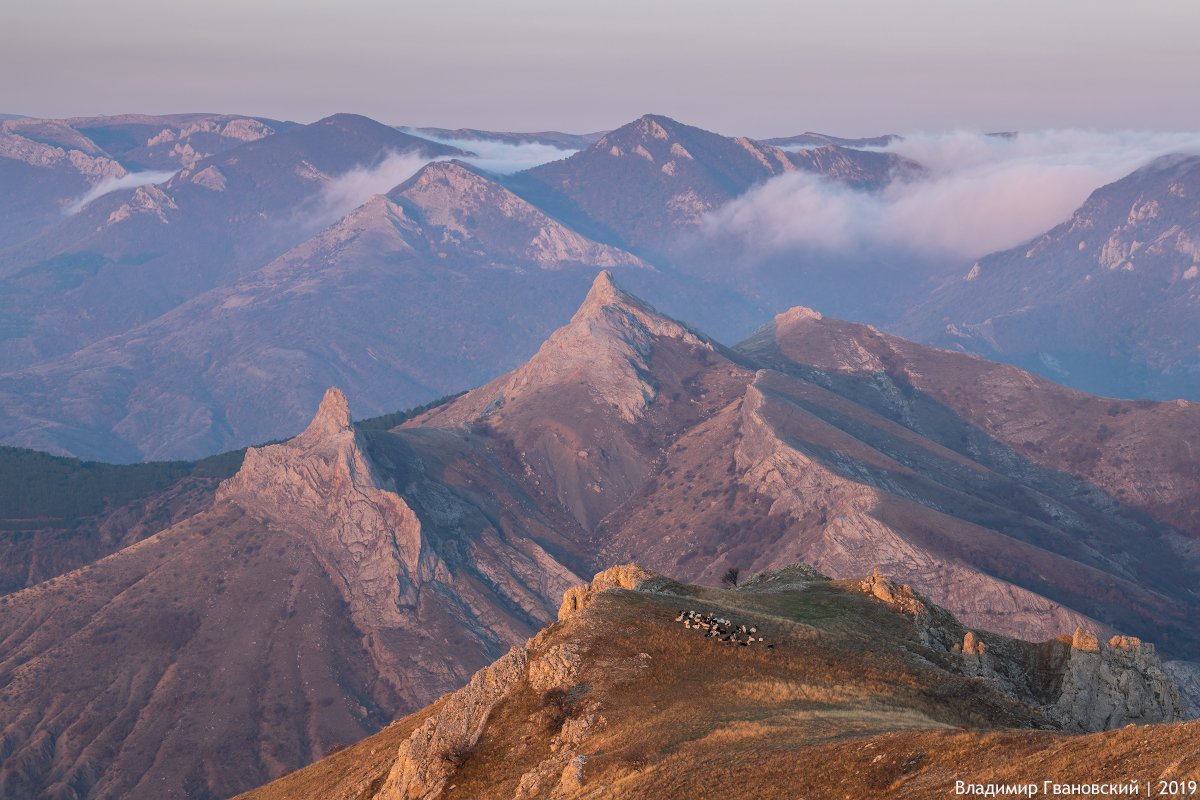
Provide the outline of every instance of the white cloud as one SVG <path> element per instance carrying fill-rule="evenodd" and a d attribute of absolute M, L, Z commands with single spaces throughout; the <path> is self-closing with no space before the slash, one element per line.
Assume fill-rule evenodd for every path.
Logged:
<path fill-rule="evenodd" d="M 410 129 L 405 130 L 413 135 L 470 152 L 475 155 L 459 159 L 488 172 L 503 174 L 510 174 L 571 156 L 578 151 L 573 149 L 563 149 L 546 143 L 527 141 L 516 143 L 470 138 L 439 138 Z"/>
<path fill-rule="evenodd" d="M 397 153 L 393 151 L 372 167 L 359 166 L 331 179 L 325 184 L 316 200 L 311 213 L 304 215 L 310 218 L 310 224 L 323 225 L 331 223 L 361 205 L 374 195 L 386 193 L 412 176 L 432 159 L 410 152 Z"/>
<path fill-rule="evenodd" d="M 709 236 L 734 236 L 753 252 L 767 254 L 805 246 L 835 250 L 893 248 L 928 257 L 970 259 L 1019 245 L 1067 219 L 1096 188 L 1125 176 L 1159 155 L 1178 152 L 1200 153 L 1200 134 L 1110 133 L 1065 130 L 1029 132 L 1008 139 L 963 132 L 910 135 L 882 150 L 909 157 L 929 168 L 921 178 L 896 180 L 877 192 L 858 191 L 807 173 L 782 174 L 709 215 L 704 229 Z"/>
<path fill-rule="evenodd" d="M 335 221 L 367 201 L 372 196 L 386 193 L 411 177 L 427 164 L 447 157 L 431 159 L 414 153 L 389 153 L 375 166 L 354 168 L 328 181 L 312 204 L 307 204 L 302 216 L 306 225 L 324 226 Z M 472 139 L 435 139 L 423 137 L 472 152 L 476 155 L 457 159 L 489 172 L 506 174 L 569 156 L 574 152 L 535 142 L 525 142 L 518 144 Z"/>
<path fill-rule="evenodd" d="M 165 181 L 175 174 L 173 171 L 144 171 L 142 172 L 132 172 L 117 178 L 106 178 L 94 185 L 85 193 L 70 203 L 65 209 L 66 215 L 74 215 L 80 212 L 87 204 L 100 197 L 115 191 L 151 184 L 156 184 Z"/>

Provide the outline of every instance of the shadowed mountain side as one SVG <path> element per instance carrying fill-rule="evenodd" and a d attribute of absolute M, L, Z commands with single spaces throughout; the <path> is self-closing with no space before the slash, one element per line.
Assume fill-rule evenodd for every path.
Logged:
<path fill-rule="evenodd" d="M 1014 368 L 959 353 L 927 347 L 859 325 L 828 319 L 806 309 L 793 309 L 738 347 L 763 364 L 831 388 L 898 420 L 914 431 L 991 467 L 1025 473 L 1032 480 L 1048 479 L 1038 468 L 1075 476 L 1129 508 L 1140 510 L 1195 537 L 1200 535 L 1200 510 L 1193 501 L 1200 491 L 1200 454 L 1193 437 L 1200 420 L 1200 405 L 1183 401 L 1159 402 L 1114 400 L 1083 394 Z M 1112 503 L 1098 496 L 1091 501 L 1107 509 Z M 1077 486 L 1075 491 L 1086 495 L 1086 487 Z"/>
<path fill-rule="evenodd" d="M 758 571 L 801 559 L 837 576 L 851 575 L 878 566 L 911 582 L 975 625 L 1034 638 L 1049 637 L 1100 616 L 1108 627 L 1139 631 L 1190 653 L 1196 650 L 1197 636 L 1189 620 L 1197 604 L 1187 587 L 1195 570 L 1179 567 L 1173 553 L 1138 525 L 1119 525 L 1092 510 L 1051 498 L 1030 486 L 984 468 L 824 390 L 764 371 L 741 399 L 676 440 L 666 451 L 663 470 L 633 499 L 604 521 L 596 537 L 604 546 L 602 561 L 616 561 L 632 553 L 664 572 L 715 582 L 730 565 Z"/>
<path fill-rule="evenodd" d="M 219 480 L 234 474 L 241 462 L 241 452 L 232 452 L 198 462 L 166 462 L 132 465 L 114 465 L 55 457 L 34 451 L 0 447 L 0 594 L 22 589 L 90 563 L 208 508 Z"/>
<path fill-rule="evenodd" d="M 214 508 L 88 567 L 1 599 L 0 736 L 6 756 L 0 772 L 0 797 L 48 796 L 70 791 L 95 798 L 229 795 L 289 770 L 378 729 L 395 716 L 430 702 L 551 618 L 563 590 L 577 579 L 560 561 L 582 563 L 582 555 L 558 533 L 565 521 L 545 512 L 480 451 L 450 432 L 355 432 L 341 393 L 331 389 L 308 430 L 288 443 L 250 449 L 238 474 L 221 485 Z"/>
<path fill-rule="evenodd" d="M 718 797 L 843 796 L 945 797 L 956 780 L 986 773 L 1070 778 L 1080 772 L 1033 773 L 1049 759 L 1057 767 L 1073 763 L 1056 753 L 1116 755 L 1116 763 L 1194 774 L 1199 766 L 1188 741 L 1196 726 L 1153 725 L 1178 719 L 1178 701 L 1151 646 L 1118 637 L 1107 645 L 1085 632 L 1037 644 L 966 629 L 947 613 L 884 577 L 832 582 L 803 567 L 762 574 L 736 592 L 680 585 L 630 565 L 611 569 L 567 593 L 557 622 L 476 675 L 466 687 L 347 751 L 244 796 L 248 800 L 357 800 Z M 1103 737 L 1078 734 L 1127 724 L 1132 728 Z M 740 627 L 755 628 L 752 645 Z"/>

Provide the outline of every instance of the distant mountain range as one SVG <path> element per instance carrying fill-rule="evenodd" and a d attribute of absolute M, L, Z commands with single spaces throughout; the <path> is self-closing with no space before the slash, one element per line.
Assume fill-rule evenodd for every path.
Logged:
<path fill-rule="evenodd" d="M 563 149 L 576 150 L 587 148 L 604 135 L 604 132 L 588 134 L 573 134 L 556 131 L 521 132 L 500 132 L 466 128 L 451 129 L 432 127 L 422 127 L 418 128 L 400 127 L 400 130 L 436 140 L 471 140 L 519 145 L 529 143 L 549 145 Z"/>
<path fill-rule="evenodd" d="M 108 461 L 198 457 L 297 432 L 327 384 L 344 385 L 368 415 L 418 403 L 486 381 L 526 359 L 549 332 L 565 321 L 596 268 L 610 268 L 658 306 L 727 340 L 741 339 L 774 314 L 798 303 L 847 319 L 877 324 L 925 342 L 985 354 L 1097 393 L 1125 397 L 1197 398 L 1199 331 L 1187 315 L 1196 298 L 1189 228 L 1195 209 L 1187 160 L 1154 166 L 1098 192 L 1071 222 L 1026 247 L 940 272 L 885 254 L 747 254 L 743 243 L 712 238 L 704 223 L 712 212 L 780 174 L 804 172 L 861 192 L 879 192 L 895 179 L 921 181 L 924 167 L 886 151 L 895 136 L 849 139 L 811 133 L 762 141 L 718 135 L 653 114 L 603 134 L 501 133 L 467 129 L 398 129 L 349 113 L 305 125 L 260 118 L 194 114 L 0 122 L 0 443 Z M 580 148 L 573 156 L 505 176 L 471 165 L 470 141 Z"/>
<path fill-rule="evenodd" d="M 0 768 L 0 796 L 75 794 L 92 797 L 229 796 L 304 765 L 434 701 L 554 618 L 565 590 L 603 566 L 635 559 L 674 579 L 713 585 L 733 566 L 746 575 L 805 562 L 836 578 L 860 578 L 876 568 L 949 610 L 967 626 L 1038 641 L 1086 628 L 1102 638 L 1129 633 L 1157 643 L 1173 681 L 1191 687 L 1200 671 L 1197 491 L 1197 404 L 1118 401 L 1088 396 L 974 356 L 929 348 L 796 307 L 733 349 L 659 312 L 619 287 L 607 270 L 598 275 L 578 311 L 517 369 L 390 428 L 352 424 L 346 395 L 330 388 L 303 434 L 210 465 L 104 468 L 108 480 L 133 484 L 117 508 L 81 507 L 75 517 L 122 514 L 135 523 L 121 542 L 109 543 L 92 523 L 78 530 L 89 544 L 70 559 L 11 571 L 33 585 L 0 597 L 0 731 L 7 754 Z M 457 164 L 430 166 L 384 202 L 390 225 L 417 244 L 452 220 L 429 199 L 474 175 Z M 8 543 L 7 563 L 38 564 L 67 546 L 62 534 L 49 532 Z M 83 485 L 80 466 L 27 454 L 35 472 Z M 409 205 L 421 202 L 422 224 L 408 228 Z M 528 220 L 524 204 L 505 201 L 517 221 Z M 30 506 L 17 524 L 29 528 L 40 509 Z"/>
<path fill-rule="evenodd" d="M 761 141 L 765 144 L 785 149 L 792 148 L 815 147 L 831 145 L 854 148 L 883 148 L 901 139 L 899 135 L 891 134 L 872 137 L 846 138 L 811 132 L 792 136 L 766 139 Z"/>
<path fill-rule="evenodd" d="M 53 134 L 97 153 L 105 152 L 84 133 L 96 135 L 119 154 L 161 167 L 164 152 L 177 152 L 183 168 L 162 184 L 114 191 L 61 219 L 0 253 L 6 328 L 0 346 L 0 435 L 11 444 L 113 461 L 198 456 L 291 432 L 324 385 L 336 382 L 354 391 L 370 414 L 418 402 L 480 382 L 513 365 L 569 315 L 571 302 L 598 266 L 632 270 L 631 284 L 659 299 L 673 312 L 694 311 L 721 331 L 749 331 L 762 317 L 755 305 L 710 282 L 636 256 L 696 221 L 699 210 L 682 211 L 697 196 L 710 208 L 780 171 L 804 167 L 857 182 L 883 182 L 891 158 L 854 151 L 790 154 L 648 116 L 562 163 L 597 181 L 586 196 L 575 194 L 567 177 L 543 169 L 501 180 L 465 166 L 434 166 L 322 230 L 323 192 L 342 175 L 400 153 L 427 160 L 467 154 L 349 114 L 310 125 L 269 127 L 269 121 L 171 118 L 150 138 L 146 118 L 23 123 L 9 132 L 9 140 Z M 647 180 L 645 163 L 659 195 L 641 209 L 610 219 L 602 207 L 623 197 L 621 186 Z M 656 218 L 655 201 L 672 205 L 655 238 L 643 238 L 640 225 Z M 211 131 L 235 130 L 251 140 L 231 149 Z M 655 167 L 636 153 L 642 142 L 665 160 Z M 115 156 L 96 156 L 116 178 L 125 173 Z M 628 147 L 633 162 L 610 155 L 617 141 Z"/>
<path fill-rule="evenodd" d="M 769 775 L 788 775 L 798 757 L 829 768 L 802 786 L 811 797 L 902 789 L 917 797 L 946 795 L 946 776 L 990 752 L 1002 778 L 1052 766 L 1068 776 L 1081 759 L 1161 772 L 1186 754 L 1195 725 L 1068 735 L 1200 715 L 1200 289 L 1200 156 L 1164 157 L 1093 193 L 1069 220 L 1024 245 L 937 273 L 888 257 L 792 253 L 757 258 L 744 242 L 712 237 L 711 215 L 782 175 L 865 195 L 929 177 L 926 167 L 890 152 L 893 136 L 849 140 L 813 133 L 764 141 L 718 135 L 655 114 L 591 135 L 399 128 L 347 113 L 304 125 L 251 116 L 193 115 L 0 120 L 0 443 L 0 505 L 0 797 L 227 798 L 319 761 L 256 797 L 586 797 L 614 781 L 635 796 L 659 778 L 686 797 L 699 785 L 733 795 L 744 776 L 721 760 L 762 750 Z M 671 619 L 690 608 L 763 624 L 763 646 L 718 641 Z M 533 148 L 565 157 L 516 172 L 488 172 L 473 147 Z M 707 680 L 726 695 L 715 715 Z"/>

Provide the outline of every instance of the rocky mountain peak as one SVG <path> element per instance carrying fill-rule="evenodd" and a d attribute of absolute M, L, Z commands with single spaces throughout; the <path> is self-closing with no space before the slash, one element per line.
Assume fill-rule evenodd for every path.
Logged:
<path fill-rule="evenodd" d="M 672 130 L 682 127 L 680 123 L 668 117 L 654 114 L 645 114 L 632 122 L 614 131 L 612 135 L 620 135 L 661 140 L 670 139 Z"/>
<path fill-rule="evenodd" d="M 640 306 L 641 302 L 623 290 L 616 282 L 610 270 L 605 269 L 599 272 L 593 282 L 579 310 L 581 312 L 585 309 L 593 310 L 602 308 L 606 306 L 622 304 Z"/>
<path fill-rule="evenodd" d="M 714 343 L 680 323 L 665 316 L 619 286 L 609 270 L 600 271 L 583 302 L 568 324 L 555 331 L 529 361 L 515 370 L 478 389 L 439 413 L 438 420 L 463 422 L 501 412 L 507 416 L 520 401 L 544 394 L 552 387 L 586 388 L 591 400 L 612 406 L 626 422 L 634 422 L 658 395 L 652 364 L 657 348 L 669 341 L 687 348 L 717 349 Z"/>
<path fill-rule="evenodd" d="M 433 185 L 446 184 L 459 187 L 470 184 L 487 184 L 491 183 L 465 163 L 455 160 L 441 160 L 431 162 L 425 165 L 403 183 L 392 190 L 391 195 L 398 196 L 415 189 L 425 189 Z"/>
<path fill-rule="evenodd" d="M 323 437 L 340 434 L 352 431 L 352 422 L 348 402 L 343 392 L 338 387 L 330 387 L 326 391 L 315 415 L 301 437 L 312 438 Z"/>
<path fill-rule="evenodd" d="M 824 318 L 821 313 L 813 309 L 802 306 L 794 306 L 776 315 L 775 320 L 777 326 L 781 327 L 805 321 L 820 321 Z"/>
<path fill-rule="evenodd" d="M 722 140 L 723 137 L 678 122 L 665 116 L 647 114 L 603 136 L 591 147 L 578 155 L 592 152 L 614 157 L 633 156 L 641 162 L 659 163 L 674 158 L 692 160 L 693 156 L 687 149 L 688 144 L 694 141 Z"/>
<path fill-rule="evenodd" d="M 614 336 L 628 342 L 631 336 L 647 334 L 685 339 L 691 343 L 701 344 L 701 337 L 682 324 L 663 315 L 651 306 L 622 288 L 608 269 L 599 272 L 583 302 L 569 324 L 554 334 L 555 338 L 569 329 L 576 329 L 579 334 L 592 338 L 609 338 Z"/>

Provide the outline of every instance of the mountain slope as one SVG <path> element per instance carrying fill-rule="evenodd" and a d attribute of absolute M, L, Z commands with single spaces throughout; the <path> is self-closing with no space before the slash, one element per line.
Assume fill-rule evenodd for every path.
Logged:
<path fill-rule="evenodd" d="M 650 310 L 601 274 L 575 318 L 520 369 L 406 424 L 410 426 L 467 426 L 517 451 L 525 468 L 574 515 L 604 564 L 637 557 L 656 570 L 684 579 L 714 581 L 730 566 L 761 570 L 805 560 L 839 577 L 882 566 L 972 623 L 1013 635 L 1044 638 L 1080 624 L 1103 625 L 1170 642 L 1176 656 L 1200 653 L 1200 634 L 1188 620 L 1198 600 L 1189 588 L 1197 567 L 1193 525 L 1182 504 L 1197 491 L 1194 461 L 1162 454 L 1194 446 L 1188 423 L 1194 410 L 1164 403 L 1120 412 L 1176 420 L 1162 437 L 1114 437 L 1126 457 L 1140 457 L 1139 466 L 1114 473 L 1103 452 L 1077 448 L 1073 459 L 1024 460 L 1013 451 L 1011 428 L 1061 410 L 1077 420 L 1060 437 L 1109 421 L 1109 405 L 1012 371 L 1004 376 L 1026 405 L 964 393 L 976 359 L 905 344 L 915 377 L 920 366 L 948 358 L 968 361 L 933 371 L 918 385 L 890 377 L 882 362 L 895 359 L 888 351 L 875 358 L 859 342 L 887 341 L 867 327 L 825 320 L 806 310 L 793 311 L 733 352 Z M 848 353 L 859 361 L 863 376 L 838 380 Z M 945 395 L 959 398 L 959 407 L 946 407 Z"/>
<path fill-rule="evenodd" d="M 217 114 L 184 114 L 157 116 L 133 114 L 112 116 L 73 118 L 63 121 L 90 139 L 130 170 L 173 170 L 192 167 L 201 160 L 249 141 L 254 141 L 297 127 L 296 123 L 253 117 Z"/>
<path fill-rule="evenodd" d="M 280 774 L 376 730 L 393 717 L 432 701 L 546 621 L 576 574 L 556 559 L 579 564 L 582 557 L 556 532 L 560 527 L 464 437 L 433 431 L 416 434 L 354 431 L 342 395 L 331 389 L 308 430 L 288 443 L 250 450 L 238 474 L 220 486 L 214 507 L 106 559 L 0 600 L 0 731 L 6 756 L 0 771 L 0 797 L 76 794 L 94 797 L 226 796 Z"/>
<path fill-rule="evenodd" d="M 896 329 L 903 334 L 944 346 L 960 348 L 1028 368 L 1085 391 L 1111 396 L 1200 399 L 1200 330 L 1195 323 L 1200 290 L 1200 156 L 1167 156 L 1093 193 L 1070 220 L 1021 247 L 988 256 L 912 310 Z"/>
<path fill-rule="evenodd" d="M 191 166 L 208 156 L 295 126 L 291 123 L 227 115 L 188 114 L 163 116 L 132 115 L 58 120 L 0 117 L 0 219 L 0 251 L 9 248 L 62 221 L 63 216 L 91 190 L 110 181 L 144 171 L 173 171 Z"/>
<path fill-rule="evenodd" d="M 127 170 L 92 141 L 62 122 L 18 118 L 0 121 L 0 249 L 31 238 L 45 228 L 59 221 L 70 202 L 83 195 L 93 184 L 127 175 Z"/>
<path fill-rule="evenodd" d="M 1073 737 L 1058 733 L 1178 719 L 1178 706 L 1151 650 L 1122 641 L 1106 646 L 1082 633 L 1038 645 L 973 631 L 885 578 L 833 583 L 804 568 L 761 575 L 736 593 L 681 585 L 629 565 L 598 574 L 591 584 L 568 592 L 556 623 L 475 676 L 468 686 L 356 748 L 244 796 L 248 798 L 388 798 L 774 797 L 803 791 L 806 796 L 832 796 L 836 790 L 864 796 L 944 796 L 956 779 L 977 778 L 983 751 L 996 756 L 989 763 L 1018 775 L 1033 771 L 1054 748 L 1104 753 L 1115 737 Z M 680 608 L 728 618 L 734 627 L 752 624 L 765 641 L 742 646 L 676 624 Z M 1137 742 L 1160 742 L 1139 764 L 1179 765 L 1194 726 L 1141 730 Z M 1113 670 L 1111 681 L 1091 682 L 1105 668 Z"/>
<path fill-rule="evenodd" d="M 241 453 L 228 453 L 198 462 L 164 462 L 122 466 L 52 457 L 39 452 L 9 448 L 0 449 L 0 595 L 28 587 L 97 560 L 202 510 L 211 502 L 218 481 L 234 473 L 240 464 Z"/>
<path fill-rule="evenodd" d="M 407 424 L 427 426 L 464 425 L 484 430 L 516 449 L 527 468 L 536 474 L 585 528 L 591 529 L 649 478 L 663 448 L 681 429 L 696 423 L 735 396 L 750 373 L 734 360 L 727 349 L 658 312 L 618 287 L 609 272 L 601 271 L 580 308 L 567 325 L 555 332 L 525 365 Z"/>
<path fill-rule="evenodd" d="M 862 402 L 885 408 L 924 435 L 940 437 L 946 445 L 995 462 L 1006 459 L 1032 475 L 1034 466 L 1074 475 L 1123 504 L 1136 508 L 1193 536 L 1200 536 L 1200 521 L 1193 500 L 1200 490 L 1200 479 L 1191 431 L 1200 419 L 1200 405 L 1186 401 L 1154 402 L 1111 400 L 1068 389 L 1015 368 L 955 352 L 933 349 L 862 326 L 823 318 L 818 314 L 792 311 L 740 347 L 761 362 L 811 375 L 801 364 L 822 370 L 821 380 L 837 382 Z M 938 431 L 937 414 L 954 413 L 993 441 L 989 444 L 966 440 L 955 443 L 953 431 Z M 922 409 L 914 399 L 914 390 L 933 402 Z M 985 447 L 1004 449 L 988 454 Z"/>

